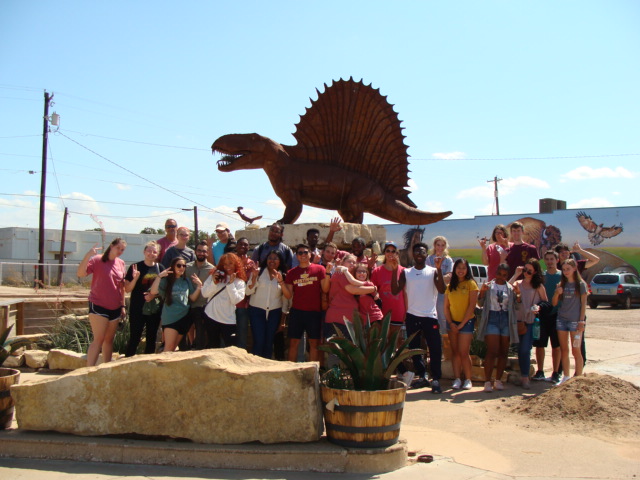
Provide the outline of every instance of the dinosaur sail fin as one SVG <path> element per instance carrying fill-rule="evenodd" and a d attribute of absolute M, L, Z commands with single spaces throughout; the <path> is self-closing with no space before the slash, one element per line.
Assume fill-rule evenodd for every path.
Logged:
<path fill-rule="evenodd" d="M 311 105 L 302 116 L 293 135 L 298 142 L 296 146 L 284 148 L 295 150 L 295 157 L 299 160 L 320 165 L 334 165 L 366 176 L 380 185 L 387 191 L 411 206 L 416 206 L 408 197 L 408 154 L 397 113 L 379 90 L 352 79 L 335 81 L 329 86 L 325 85 L 325 91 L 321 94 L 317 89 L 318 96 L 317 100 L 311 100 Z"/>

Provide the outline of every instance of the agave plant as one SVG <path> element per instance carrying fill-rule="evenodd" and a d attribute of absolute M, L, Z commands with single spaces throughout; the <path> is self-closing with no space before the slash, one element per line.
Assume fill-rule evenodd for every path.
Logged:
<path fill-rule="evenodd" d="M 412 335 L 398 347 L 396 347 L 399 331 L 389 335 L 391 316 L 389 311 L 380 324 L 371 325 L 367 317 L 365 324 L 358 312 L 354 311 L 353 322 L 344 317 L 345 325 L 352 340 L 345 338 L 340 330 L 335 327 L 337 333 L 329 339 L 327 344 L 317 347 L 322 351 L 336 355 L 345 366 L 351 377 L 354 389 L 369 391 L 388 390 L 391 376 L 402 361 L 412 356 L 427 353 L 421 349 L 414 349 L 408 350 L 408 345 L 416 334 Z"/>
<path fill-rule="evenodd" d="M 16 338 L 8 339 L 11 329 L 7 327 L 0 335 L 0 368 L 9 355 L 19 348 L 29 345 L 32 341 L 22 338 Z"/>

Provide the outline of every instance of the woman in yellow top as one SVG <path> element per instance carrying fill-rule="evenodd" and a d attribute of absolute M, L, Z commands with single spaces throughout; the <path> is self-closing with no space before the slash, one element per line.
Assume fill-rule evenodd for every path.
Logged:
<path fill-rule="evenodd" d="M 445 317 L 447 322 L 449 339 L 452 352 L 452 362 L 455 379 L 452 386 L 455 389 L 463 389 L 468 390 L 472 388 L 471 375 L 471 359 L 469 353 L 475 325 L 475 309 L 479 291 L 478 287 L 472 276 L 471 270 L 468 263 L 465 259 L 458 259 L 454 264 L 452 277 L 450 283 L 445 292 Z M 465 381 L 461 383 L 461 373 L 464 373 Z"/>

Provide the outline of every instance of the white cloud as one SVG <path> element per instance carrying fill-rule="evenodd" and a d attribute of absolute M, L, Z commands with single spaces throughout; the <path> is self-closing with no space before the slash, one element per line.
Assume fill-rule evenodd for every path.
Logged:
<path fill-rule="evenodd" d="M 456 151 L 454 152 L 444 152 L 434 153 L 433 152 L 432 157 L 437 159 L 448 160 L 462 159 L 466 158 L 466 154 L 463 152 Z"/>
<path fill-rule="evenodd" d="M 587 166 L 582 166 L 561 175 L 562 178 L 573 180 L 584 180 L 608 178 L 620 178 L 629 179 L 636 178 L 638 174 L 630 171 L 623 167 L 618 167 L 612 168 L 608 167 L 594 168 Z"/>
<path fill-rule="evenodd" d="M 523 188 L 547 189 L 551 187 L 546 181 L 531 177 L 525 176 L 520 177 L 506 178 L 498 183 L 498 190 L 499 198 L 505 196 L 522 191 Z M 463 190 L 456 195 L 456 199 L 463 199 L 470 198 L 475 199 L 494 198 L 494 186 L 491 182 L 487 184 Z"/>
<path fill-rule="evenodd" d="M 131 185 L 127 185 L 116 183 L 116 188 L 119 190 L 131 190 Z"/>
<path fill-rule="evenodd" d="M 72 202 L 72 209 L 79 213 L 100 214 L 104 214 L 108 213 L 106 209 L 99 204 L 94 198 L 89 195 L 79 192 L 71 192 L 73 193 L 61 195 L 61 198 L 68 202 Z"/>
<path fill-rule="evenodd" d="M 498 187 L 499 195 L 508 195 L 516 192 L 523 188 L 549 189 L 550 185 L 546 181 L 532 177 L 526 176 L 519 176 L 521 177 L 510 178 L 506 178 L 502 181 L 498 183 Z"/>
<path fill-rule="evenodd" d="M 583 199 L 577 202 L 568 205 L 568 208 L 572 209 L 587 208 L 593 208 L 614 207 L 614 204 L 608 200 L 604 198 L 598 197 L 594 197 L 589 199 Z"/>
<path fill-rule="evenodd" d="M 448 207 L 447 209 L 442 202 L 438 201 L 429 201 L 419 206 L 421 207 L 418 207 L 422 210 L 431 212 L 435 212 L 448 211 Z"/>
<path fill-rule="evenodd" d="M 414 192 L 418 190 L 419 190 L 419 188 L 415 180 L 413 179 L 409 179 L 408 181 L 408 185 L 407 190 L 411 191 L 409 192 Z"/>
<path fill-rule="evenodd" d="M 274 199 L 266 200 L 266 204 L 279 209 L 284 210 L 285 207 L 284 204 L 281 199 L 277 198 L 279 199 Z"/>
<path fill-rule="evenodd" d="M 493 197 L 493 188 L 488 186 L 479 186 L 468 189 L 460 191 L 456 196 L 457 199 L 474 198 L 489 198 Z"/>

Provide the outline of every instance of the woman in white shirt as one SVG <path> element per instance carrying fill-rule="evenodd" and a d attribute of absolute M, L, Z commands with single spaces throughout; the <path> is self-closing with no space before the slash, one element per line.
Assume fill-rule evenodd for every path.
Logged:
<path fill-rule="evenodd" d="M 273 342 L 282 314 L 282 309 L 285 299 L 289 299 L 291 295 L 287 289 L 282 289 L 285 273 L 285 263 L 282 253 L 278 250 L 273 250 L 257 269 L 253 271 L 248 282 L 246 294 L 250 295 L 249 304 L 249 311 L 253 343 L 252 354 L 271 359 L 273 352 Z"/>
<path fill-rule="evenodd" d="M 210 276 L 205 282 L 202 288 L 202 296 L 208 299 L 204 312 L 206 317 L 205 324 L 208 341 L 207 348 L 220 348 L 221 337 L 225 347 L 235 345 L 236 321 L 235 309 L 237 303 L 244 299 L 246 287 L 245 282 L 246 274 L 238 256 L 231 253 L 223 254 L 217 266 L 210 271 Z"/>

